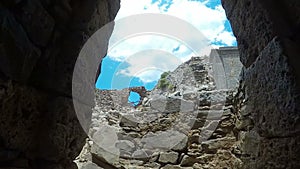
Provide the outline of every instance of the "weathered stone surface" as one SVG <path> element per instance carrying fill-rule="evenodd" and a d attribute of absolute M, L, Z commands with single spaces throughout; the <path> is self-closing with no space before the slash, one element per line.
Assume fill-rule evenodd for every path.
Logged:
<path fill-rule="evenodd" d="M 36 47 L 30 40 L 22 26 L 14 17 L 8 10 L 1 10 L 0 23 L 1 23 L 0 30 L 1 39 L 0 42 L 0 55 L 1 53 L 0 62 L 0 70 L 5 76 L 9 77 L 13 80 L 23 82 L 27 82 L 32 73 L 33 70 L 37 62 L 41 55 L 41 50 Z"/>
<path fill-rule="evenodd" d="M 72 161 L 77 155 L 78 151 L 83 145 L 83 141 L 85 136 L 75 114 L 74 113 L 72 100 L 64 97 L 52 97 L 50 103 L 49 96 L 44 92 L 39 91 L 33 88 L 26 87 L 22 85 L 17 85 L 12 82 L 5 83 L 1 83 L 3 94 L 0 98 L 3 103 L 1 106 L 2 111 L 1 118 L 1 125 L 7 129 L 0 131 L 4 149 L 13 149 L 20 153 L 24 152 L 28 153 L 21 156 L 17 156 L 15 160 L 29 158 L 42 158 L 50 160 L 56 163 L 60 161 L 62 165 L 71 165 Z M 42 164 L 34 164 L 40 167 L 47 167 Z M 51 105 L 51 107 L 47 107 L 47 105 Z M 27 166 L 19 166 L 23 168 Z M 63 137 L 60 136 L 63 132 Z M 35 137 L 39 135 L 38 139 Z M 45 105 L 46 107 L 40 106 Z M 15 137 L 17 135 L 20 137 Z M 35 161 L 30 162 L 35 163 Z"/>
<path fill-rule="evenodd" d="M 212 154 L 217 152 L 218 150 L 223 149 L 230 149 L 234 144 L 236 139 L 234 137 L 230 138 L 231 137 L 227 138 L 223 138 L 211 140 L 206 141 L 201 143 L 202 149 L 205 153 Z"/>
<path fill-rule="evenodd" d="M 206 168 L 220 168 L 218 169 L 225 168 L 232 168 L 237 169 L 241 168 L 241 161 L 233 155 L 230 151 L 224 150 L 218 150 L 218 152 L 214 155 L 205 154 L 199 157 L 197 157 L 198 162 L 193 165 L 193 168 L 197 169 Z"/>
<path fill-rule="evenodd" d="M 84 133 L 75 113 L 74 112 L 73 103 L 71 99 L 63 97 L 56 97 L 50 102 L 48 102 L 49 106 L 50 107 L 46 107 L 47 112 L 43 113 L 44 118 L 38 130 L 39 134 L 42 136 L 38 139 L 39 143 L 38 149 L 35 156 L 42 157 L 46 159 L 50 159 L 54 161 L 58 161 L 65 158 L 70 161 L 74 160 L 78 153 L 76 150 L 84 145 L 85 137 L 86 134 Z"/>
<path fill-rule="evenodd" d="M 39 46 L 46 46 L 50 39 L 51 38 L 53 29 L 54 29 L 55 21 L 44 8 L 41 3 L 40 1 L 26 1 L 20 9 L 20 13 L 17 13 L 17 17 L 20 21 L 27 33 L 33 42 L 35 44 Z M 31 22 L 34 21 L 36 22 Z"/>
<path fill-rule="evenodd" d="M 246 106 L 241 106 L 238 123 L 236 124 L 238 129 L 246 132 L 240 132 L 240 137 L 241 142 L 240 147 L 241 153 L 246 155 L 241 158 L 243 160 L 245 168 L 259 168 L 263 166 L 265 168 L 297 168 L 298 163 L 290 162 L 290 158 L 293 156 L 299 160 L 299 156 L 293 154 L 299 151 L 297 148 L 290 149 L 290 146 L 294 147 L 293 143 L 297 138 L 297 133 L 299 133 L 299 105 L 299 94 L 297 94 L 297 89 L 295 85 L 296 81 L 290 68 L 286 57 L 283 53 L 283 48 L 278 38 L 274 38 L 261 53 L 254 64 L 248 68 L 243 70 L 243 84 L 240 89 L 240 90 L 244 92 L 244 97 L 247 97 L 247 101 L 240 103 Z M 282 160 L 270 160 L 274 157 L 274 153 L 282 154 L 284 152 L 280 146 L 273 146 L 278 143 L 285 145 L 288 153 L 279 157 Z M 245 100 L 242 96 L 240 99 Z M 269 161 L 268 165 L 265 161 Z"/>
<path fill-rule="evenodd" d="M 150 107 L 154 109 L 161 112 L 167 113 L 180 112 L 178 111 L 185 112 L 190 112 L 194 110 L 195 109 L 195 105 L 193 102 L 182 99 L 177 98 L 173 97 L 168 98 L 166 97 L 161 97 L 159 98 L 155 98 L 151 100 L 150 101 Z"/>
<path fill-rule="evenodd" d="M 177 161 L 179 154 L 176 152 L 164 152 L 160 153 L 160 155 L 158 161 L 164 163 L 170 163 L 175 164 Z"/>
<path fill-rule="evenodd" d="M 123 127 L 138 127 L 139 121 L 134 115 L 123 115 L 121 118 L 120 122 L 120 126 Z"/>
<path fill-rule="evenodd" d="M 161 168 L 164 169 L 181 169 L 183 168 L 177 165 L 172 165 L 168 164 L 163 167 Z"/>
<path fill-rule="evenodd" d="M 159 163 L 152 162 L 144 164 L 144 167 L 148 167 L 152 169 L 159 169 L 161 165 Z"/>
<path fill-rule="evenodd" d="M 38 127 L 40 123 L 38 119 L 43 109 L 38 105 L 42 105 L 43 101 L 46 97 L 44 93 L 38 91 L 32 88 L 30 88 L 20 85 L 15 84 L 10 81 L 1 81 L 0 95 L 1 107 L 0 122 L 3 130 L 0 130 L 1 140 L 1 146 L 5 147 L 8 149 L 14 149 L 20 151 L 25 151 L 31 148 L 34 148 L 32 144 L 36 142 L 35 137 L 35 131 Z M 20 136 L 17 138 L 13 137 L 16 135 Z"/>
<path fill-rule="evenodd" d="M 158 149 L 171 149 L 175 146 L 179 144 L 182 140 L 184 140 L 187 136 L 177 131 L 168 131 L 164 132 L 159 132 L 156 134 L 149 134 L 142 138 L 141 142 L 144 143 L 145 148 Z"/>
<path fill-rule="evenodd" d="M 117 148 L 123 151 L 128 152 L 132 152 L 130 151 L 134 150 L 135 146 L 134 143 L 130 142 L 132 141 L 124 140 L 118 140 L 116 143 L 116 148 Z"/>
<path fill-rule="evenodd" d="M 185 155 L 181 161 L 180 166 L 187 167 L 188 166 L 192 166 L 199 161 L 194 157 L 191 157 L 187 155 Z"/>
<path fill-rule="evenodd" d="M 139 150 L 141 149 L 137 150 L 132 154 L 132 157 L 140 160 L 146 160 L 150 158 L 150 155 L 144 150 Z"/>
<path fill-rule="evenodd" d="M 272 1 L 268 0 L 264 1 L 249 1 L 223 0 L 222 2 L 237 39 L 241 56 L 241 60 L 246 67 L 243 71 L 239 92 L 235 100 L 235 109 L 237 112 L 237 133 L 240 144 L 236 151 L 237 155 L 241 156 L 242 162 L 241 168 L 299 168 L 299 155 L 295 155 L 299 150 L 294 143 L 298 139 L 299 131 L 299 86 L 300 82 L 299 67 L 299 31 L 294 31 L 299 28 L 300 3 L 293 1 Z"/>
<path fill-rule="evenodd" d="M 300 150 L 297 142 L 299 142 L 299 136 L 286 138 L 265 138 L 261 137 L 253 131 L 245 133 L 241 133 L 241 143 L 240 147 L 242 154 L 241 159 L 243 162 L 243 167 L 246 168 L 295 168 L 299 168 L 299 163 L 295 163 L 300 159 L 298 154 Z"/>
<path fill-rule="evenodd" d="M 112 1 L 89 0 L 89 1 L 64 1 L 48 0 L 48 1 L 36 0 L 28 1 L 16 0 L 11 1 L 5 0 L 0 2 L 1 9 L 0 14 L 0 94 L 0 103 L 1 107 L 0 124 L 0 128 L 5 130 L 0 130 L 1 150 L 14 150 L 21 155 L 10 157 L 4 166 L 1 162 L 1 167 L 14 168 L 74 169 L 76 167 L 73 161 L 83 146 L 86 135 L 82 129 L 76 116 L 72 102 L 71 93 L 72 76 L 75 62 L 82 46 L 90 35 L 106 23 L 113 20 L 119 8 L 120 1 L 116 0 Z M 91 107 L 85 112 L 91 115 Z M 107 45 L 100 50 L 106 51 Z M 102 40 L 108 42 L 109 32 L 107 38 Z M 85 108 L 92 105 L 84 105 Z M 84 117 L 88 120 L 90 116 Z M 80 25 L 80 27 L 75 27 L 75 25 Z"/>
<path fill-rule="evenodd" d="M 168 102 L 166 98 L 162 96 L 156 96 L 150 100 L 149 103 L 151 107 L 152 108 L 161 112 L 162 112 L 166 111 L 166 107 L 167 103 Z"/>
<path fill-rule="evenodd" d="M 232 95 L 232 91 L 230 90 L 224 89 L 222 90 L 204 91 L 200 92 L 198 98 L 198 102 L 199 106 L 209 106 L 219 104 L 223 104 L 223 105 L 227 104 L 228 105 L 232 103 L 233 96 Z"/>
<path fill-rule="evenodd" d="M 243 72 L 243 78 L 246 84 L 245 92 L 248 96 L 246 104 L 255 105 L 249 111 L 251 112 L 251 116 L 255 122 L 255 127 L 260 135 L 264 137 L 284 137 L 293 135 L 300 132 L 300 128 L 298 126 L 300 122 L 299 107 L 299 94 L 295 92 L 297 91 L 295 84 L 295 80 L 293 76 L 286 57 L 283 53 L 282 46 L 276 37 L 261 53 L 254 64 Z"/>
<path fill-rule="evenodd" d="M 114 164 L 118 162 L 120 153 L 119 149 L 116 146 L 118 139 L 116 131 L 117 130 L 113 127 L 105 125 L 104 125 L 100 127 L 100 129 L 96 132 L 94 133 L 93 137 L 94 143 L 91 148 L 91 152 L 93 156 L 94 156 L 99 160 L 103 160 L 108 163 L 110 164 Z"/>
<path fill-rule="evenodd" d="M 273 37 L 275 33 L 272 27 L 272 23 L 269 18 L 267 13 L 258 1 L 258 0 L 253 1 L 223 0 L 222 3 L 225 9 L 228 18 L 233 28 L 233 32 L 236 37 L 238 37 L 237 40 L 240 53 L 241 62 L 248 68 L 255 60 L 259 53 L 268 43 Z"/>
<path fill-rule="evenodd" d="M 78 169 L 104 169 L 91 162 L 85 162 L 87 163 L 80 164 L 78 167 Z"/>
<path fill-rule="evenodd" d="M 187 146 L 188 139 L 189 138 L 185 137 L 183 139 L 178 142 L 180 143 L 177 143 L 173 148 L 172 146 L 172 150 L 177 151 L 179 151 L 180 152 L 185 150 Z"/>
<path fill-rule="evenodd" d="M 239 75 L 241 71 L 242 65 L 240 61 L 238 48 L 236 47 L 220 47 L 219 49 L 215 49 L 211 51 L 209 60 L 212 65 L 212 75 L 214 79 L 216 85 L 218 89 L 233 89 L 238 87 L 239 83 Z"/>

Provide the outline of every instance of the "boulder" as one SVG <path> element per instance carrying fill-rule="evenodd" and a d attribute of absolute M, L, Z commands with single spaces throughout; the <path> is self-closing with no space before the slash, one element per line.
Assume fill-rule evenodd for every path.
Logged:
<path fill-rule="evenodd" d="M 92 138 L 93 138 L 94 144 L 92 144 L 91 148 L 91 152 L 93 156 L 99 160 L 104 161 L 110 164 L 113 164 L 118 163 L 120 153 L 118 148 L 116 148 L 116 144 L 118 140 L 117 134 L 116 132 L 116 128 L 113 127 L 108 125 L 102 125 L 104 126 L 100 126 L 99 130 L 95 132 Z"/>
<path fill-rule="evenodd" d="M 149 133 L 142 138 L 141 141 L 144 145 L 145 148 L 152 149 L 161 149 L 170 150 L 174 148 L 178 150 L 182 150 L 186 145 L 187 141 L 187 136 L 184 134 L 177 131 L 169 130 L 170 131 L 165 131 L 154 133 Z"/>
<path fill-rule="evenodd" d="M 176 164 L 179 156 L 180 155 L 176 152 L 170 151 L 172 152 L 161 152 L 159 157 L 158 161 L 162 163 L 169 163 Z"/>

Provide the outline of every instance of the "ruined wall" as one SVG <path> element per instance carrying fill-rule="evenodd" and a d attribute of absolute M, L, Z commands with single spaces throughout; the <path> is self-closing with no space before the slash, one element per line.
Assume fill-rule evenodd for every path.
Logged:
<path fill-rule="evenodd" d="M 213 72 L 216 77 L 215 80 L 218 80 L 218 78 L 226 79 L 226 85 L 225 87 L 229 89 L 237 88 L 239 83 L 239 76 L 241 71 L 242 65 L 240 61 L 239 56 L 238 48 L 236 47 L 221 47 L 218 49 L 213 49 L 210 54 L 210 62 L 212 65 Z"/>
<path fill-rule="evenodd" d="M 262 0 L 264 1 L 254 0 L 223 0 L 222 2 L 232 26 L 234 34 L 237 38 L 241 61 L 244 65 L 238 93 L 235 100 L 235 111 L 237 116 L 236 123 L 236 133 L 239 143 L 236 152 L 236 156 L 239 156 L 243 162 L 243 168 L 288 169 L 300 168 L 300 155 L 299 136 L 300 129 L 299 79 L 299 67 L 297 64 L 300 43 L 299 32 L 300 1 L 295 0 L 287 1 L 282 0 L 278 1 Z"/>
<path fill-rule="evenodd" d="M 85 142 L 86 135 L 81 128 L 74 111 L 71 93 L 71 87 L 73 68 L 80 49 L 89 36 L 105 24 L 113 20 L 119 8 L 120 0 L 88 0 L 84 1 L 78 0 L 1 0 L 0 5 L 0 124 L 0 167 L 11 168 L 36 168 L 40 169 L 77 168 L 71 161 L 77 156 Z M 103 50 L 106 50 L 107 46 L 103 46 Z M 106 39 L 108 43 L 109 34 Z"/>
<path fill-rule="evenodd" d="M 158 89 L 147 92 L 144 87 L 136 87 L 119 90 L 96 90 L 96 105 L 93 110 L 92 123 L 89 134 L 89 138 L 81 153 L 76 161 L 80 169 L 100 168 L 109 169 L 121 168 L 132 169 L 220 169 L 228 168 L 233 169 L 237 168 L 241 165 L 241 161 L 232 153 L 235 149 L 236 142 L 233 131 L 235 114 L 233 114 L 232 109 L 234 90 L 216 90 L 214 86 L 213 80 L 208 73 L 208 64 L 206 60 L 200 57 L 194 57 L 182 64 L 173 71 L 168 73 L 167 77 L 170 83 L 175 86 L 175 90 L 166 93 L 158 92 Z M 128 95 L 130 91 L 140 92 L 145 98 L 141 105 L 136 108 L 123 106 L 122 97 L 127 104 Z"/>

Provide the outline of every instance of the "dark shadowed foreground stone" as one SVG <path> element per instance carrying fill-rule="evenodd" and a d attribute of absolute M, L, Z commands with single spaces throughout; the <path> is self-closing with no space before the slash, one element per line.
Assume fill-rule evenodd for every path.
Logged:
<path fill-rule="evenodd" d="M 256 123 L 255 127 L 262 137 L 286 137 L 295 135 L 300 132 L 300 128 L 298 126 L 300 123 L 300 106 L 298 108 L 300 95 L 296 92 L 297 90 L 291 68 L 289 66 L 287 58 L 284 53 L 280 42 L 275 37 L 261 53 L 254 64 L 246 70 L 245 68 L 242 75 L 245 85 L 245 91 L 247 95 L 247 100 L 246 104 L 253 105 L 249 110 L 253 119 Z"/>
<path fill-rule="evenodd" d="M 296 0 L 287 1 L 281 0 L 276 1 L 266 0 L 262 1 L 256 0 L 251 1 L 227 0 L 223 0 L 222 4 L 230 21 L 238 42 L 241 60 L 244 65 L 238 93 L 234 101 L 235 102 L 234 109 L 237 115 L 236 120 L 236 136 L 240 144 L 234 152 L 240 157 L 243 163 L 241 168 L 292 169 L 300 167 L 299 144 L 300 120 L 300 98 L 299 90 L 300 78 L 299 56 L 300 50 L 299 46 L 300 42 L 299 30 L 300 3 Z"/>
<path fill-rule="evenodd" d="M 104 0 L 92 0 L 84 1 L 74 0 L 70 1 L 42 0 L 32 0 L 28 1 L 18 0 L 9 1 L 3 0 L 0 4 L 0 110 L 0 151 L 1 157 L 0 168 L 57 169 L 73 169 L 77 167 L 73 161 L 83 147 L 86 135 L 77 119 L 72 100 L 72 76 L 75 63 L 82 46 L 91 35 L 105 24 L 113 20 L 119 8 L 119 0 L 108 1 Z M 113 28 L 111 29 L 103 40 L 104 44 L 100 49 L 106 51 L 109 36 Z M 86 113 L 91 114 L 91 105 L 84 105 L 87 109 Z M 86 115 L 86 120 L 90 119 L 90 115 Z"/>
<path fill-rule="evenodd" d="M 260 3 L 257 3 L 258 0 L 250 1 L 228 0 L 223 0 L 222 3 L 226 11 L 227 16 L 230 21 L 231 25 L 233 25 L 233 30 L 234 34 L 237 38 L 238 45 L 240 52 L 240 58 L 242 63 L 248 68 L 255 60 L 259 53 L 268 43 L 274 35 L 274 31 L 272 28 L 272 24 L 269 18 L 268 19 L 267 11 L 263 10 L 263 8 Z M 264 24 L 258 24 L 262 22 Z"/>
<path fill-rule="evenodd" d="M 261 53 L 254 64 L 248 68 L 244 70 L 242 76 L 245 87 L 245 94 L 246 100 L 244 105 L 250 105 L 250 108 L 244 108 L 239 119 L 246 125 L 239 130 L 243 130 L 250 125 L 247 121 L 251 118 L 254 122 L 254 129 L 250 132 L 241 132 L 241 149 L 244 154 L 242 159 L 246 168 L 298 168 L 300 159 L 299 154 L 300 150 L 299 145 L 299 136 L 300 130 L 299 125 L 300 121 L 299 106 L 299 96 L 293 75 L 290 68 L 286 57 L 283 52 L 282 46 L 278 39 L 274 38 Z"/>

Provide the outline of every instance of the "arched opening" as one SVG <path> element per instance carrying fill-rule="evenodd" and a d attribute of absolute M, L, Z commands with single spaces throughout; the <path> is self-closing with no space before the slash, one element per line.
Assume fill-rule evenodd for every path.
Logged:
<path fill-rule="evenodd" d="M 140 98 L 141 100 L 141 96 L 136 92 L 131 91 L 128 98 L 128 102 L 133 106 L 135 107 L 135 106 L 139 105 L 140 101 L 141 102 Z"/>

